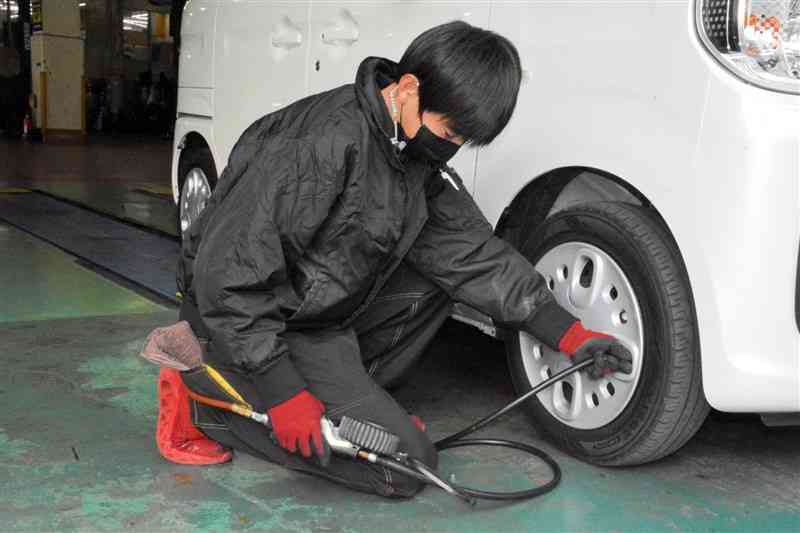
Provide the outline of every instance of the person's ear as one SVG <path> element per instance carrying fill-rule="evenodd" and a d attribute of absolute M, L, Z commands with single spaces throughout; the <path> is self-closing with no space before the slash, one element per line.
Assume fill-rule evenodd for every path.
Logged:
<path fill-rule="evenodd" d="M 409 101 L 418 101 L 419 97 L 419 80 L 415 75 L 407 73 L 401 76 L 401 77 L 398 81 L 398 101 L 405 103 Z"/>

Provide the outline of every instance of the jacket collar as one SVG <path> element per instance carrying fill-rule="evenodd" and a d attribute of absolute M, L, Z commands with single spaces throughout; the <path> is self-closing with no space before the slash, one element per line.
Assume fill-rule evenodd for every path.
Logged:
<path fill-rule="evenodd" d="M 377 138 L 380 146 L 390 162 L 400 170 L 405 170 L 404 165 L 390 140 L 394 133 L 393 122 L 381 93 L 380 80 L 397 80 L 397 64 L 387 59 L 378 57 L 368 57 L 363 60 L 358 69 L 355 82 L 355 90 L 358 101 L 368 121 L 370 128 Z"/>
<path fill-rule="evenodd" d="M 381 148 L 384 152 L 389 162 L 399 170 L 405 172 L 413 168 L 412 173 L 419 173 L 426 179 L 446 168 L 453 172 L 451 168 L 444 165 L 432 165 L 411 160 L 400 154 L 390 140 L 394 134 L 394 125 L 381 92 L 382 88 L 390 81 L 398 80 L 398 64 L 388 59 L 372 56 L 363 60 L 358 69 L 355 82 L 355 89 L 358 101 Z"/>

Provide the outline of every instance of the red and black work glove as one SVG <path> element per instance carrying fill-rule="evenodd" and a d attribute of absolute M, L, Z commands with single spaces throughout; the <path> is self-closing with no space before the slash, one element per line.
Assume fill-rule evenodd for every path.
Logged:
<path fill-rule="evenodd" d="M 305 457 L 312 457 L 311 440 L 314 445 L 314 451 L 322 463 L 327 463 L 329 451 L 321 433 L 320 419 L 325 411 L 324 404 L 308 391 L 304 389 L 293 397 L 275 406 L 268 410 L 274 436 L 281 447 L 293 453 L 299 451 Z"/>
<path fill-rule="evenodd" d="M 629 350 L 618 341 L 615 337 L 583 328 L 581 321 L 576 321 L 565 333 L 559 343 L 559 350 L 566 354 L 576 363 L 580 363 L 590 358 L 594 358 L 594 364 L 588 368 L 589 375 L 595 379 L 619 371 L 628 374 L 632 372 L 632 356 Z"/>

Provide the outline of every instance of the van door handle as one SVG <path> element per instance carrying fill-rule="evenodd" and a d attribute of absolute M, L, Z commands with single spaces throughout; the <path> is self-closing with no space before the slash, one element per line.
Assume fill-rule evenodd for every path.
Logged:
<path fill-rule="evenodd" d="M 321 36 L 322 41 L 326 44 L 337 46 L 345 45 L 346 46 L 351 46 L 359 40 L 360 34 L 359 24 L 348 10 L 343 9 L 336 18 L 330 25 L 323 29 Z"/>
<path fill-rule="evenodd" d="M 285 15 L 273 27 L 271 37 L 271 43 L 274 47 L 286 49 L 291 49 L 302 45 L 303 37 L 301 30 Z"/>

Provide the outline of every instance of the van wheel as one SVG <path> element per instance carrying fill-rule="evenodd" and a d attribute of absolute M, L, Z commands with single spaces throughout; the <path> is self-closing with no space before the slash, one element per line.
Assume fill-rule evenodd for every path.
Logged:
<path fill-rule="evenodd" d="M 216 167 L 211 152 L 207 146 L 197 146 L 186 149 L 181 155 L 179 167 L 180 185 L 179 208 L 179 229 L 182 237 L 204 209 L 217 183 L 217 176 Z"/>
<path fill-rule="evenodd" d="M 594 381 L 584 372 L 573 375 L 528 401 L 525 407 L 535 424 L 569 453 L 594 464 L 619 466 L 642 464 L 667 456 L 682 447 L 700 427 L 710 409 L 703 394 L 696 316 L 688 276 L 676 245 L 653 210 L 613 201 L 582 204 L 546 218 L 520 250 L 538 268 L 559 303 L 584 322 L 587 328 L 613 334 L 630 349 L 634 359 L 633 372 L 629 375 L 618 373 Z M 529 334 L 515 333 L 506 340 L 510 369 L 515 388 L 520 395 L 570 364 L 563 354 L 551 350 Z"/>

